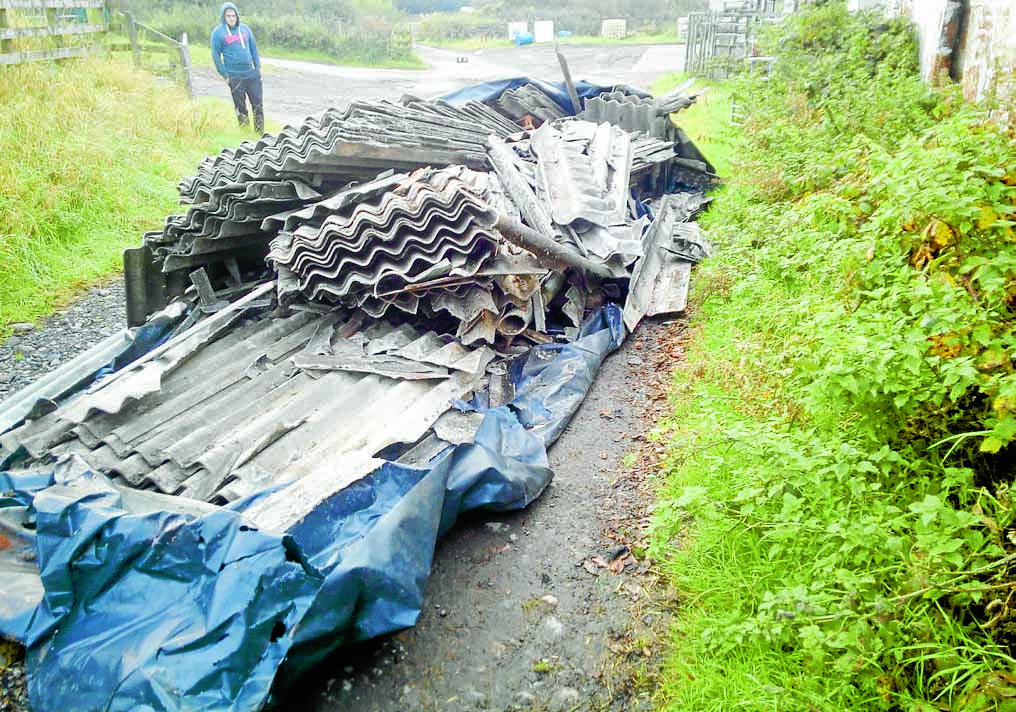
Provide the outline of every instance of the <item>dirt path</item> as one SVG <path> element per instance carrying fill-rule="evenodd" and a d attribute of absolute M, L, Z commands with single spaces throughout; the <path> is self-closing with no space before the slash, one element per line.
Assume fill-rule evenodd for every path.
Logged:
<path fill-rule="evenodd" d="M 282 123 L 299 123 L 304 117 L 334 106 L 343 106 L 355 100 L 397 99 L 405 93 L 429 99 L 469 85 L 491 80 L 519 76 L 561 81 L 561 72 L 552 48 L 548 45 L 459 52 L 419 46 L 418 53 L 431 67 L 425 70 L 405 70 L 344 67 L 289 60 L 264 59 L 265 110 L 271 118 Z M 683 68 L 683 45 L 615 45 L 610 46 L 567 46 L 563 48 L 575 79 L 585 79 L 607 85 L 623 83 L 646 88 L 660 75 Z M 195 90 L 198 95 L 228 99 L 228 93 L 223 83 L 209 67 L 197 67 L 195 71 Z M 455 60 L 464 55 L 469 61 L 462 63 Z"/>
<path fill-rule="evenodd" d="M 649 563 L 629 555 L 629 547 L 638 553 L 651 500 L 651 488 L 645 477 L 655 456 L 645 432 L 666 408 L 665 390 L 673 363 L 676 325 L 646 324 L 605 362 L 588 396 L 565 433 L 549 452 L 556 478 L 543 496 L 526 510 L 508 515 L 473 516 L 455 528 L 439 545 L 418 626 L 383 641 L 335 655 L 280 704 L 280 709 L 326 712 L 353 709 L 369 712 L 479 710 L 651 710 L 652 677 L 659 661 L 653 639 L 667 628 L 669 595 L 660 589 Z"/>

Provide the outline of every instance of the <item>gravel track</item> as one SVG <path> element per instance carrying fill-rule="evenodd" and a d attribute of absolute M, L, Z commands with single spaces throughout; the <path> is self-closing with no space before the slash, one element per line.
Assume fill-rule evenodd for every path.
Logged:
<path fill-rule="evenodd" d="M 36 325 L 27 324 L 15 325 L 15 334 L 0 344 L 0 402 L 37 379 L 78 355 L 126 326 L 125 293 L 122 276 L 108 282 L 93 288 L 85 295 Z"/>

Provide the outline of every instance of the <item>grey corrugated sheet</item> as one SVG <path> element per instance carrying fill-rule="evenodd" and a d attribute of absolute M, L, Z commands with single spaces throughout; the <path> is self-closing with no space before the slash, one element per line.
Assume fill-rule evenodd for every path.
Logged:
<path fill-rule="evenodd" d="M 681 312 L 686 308 L 693 262 L 687 253 L 688 244 L 697 244 L 706 249 L 698 223 L 685 222 L 701 208 L 706 199 L 700 194 L 675 194 L 664 196 L 656 212 L 656 218 L 643 238 L 644 257 L 636 263 L 623 313 L 624 321 L 629 331 L 633 331 L 644 317 Z"/>
<path fill-rule="evenodd" d="M 456 399 L 467 397 L 479 384 L 490 355 L 447 344 L 447 339 L 421 333 L 400 352 L 417 356 L 422 362 L 467 365 L 473 370 L 464 371 L 449 367 L 447 375 L 424 380 L 404 380 L 353 371 L 295 367 L 294 359 L 308 350 L 326 351 L 357 334 L 355 323 L 347 325 L 335 314 L 317 316 L 303 312 L 288 317 L 266 318 L 231 330 L 206 346 L 206 338 L 180 339 L 160 356 L 173 363 L 163 370 L 156 386 L 137 378 L 125 392 L 139 396 L 113 400 L 109 412 L 95 409 L 101 399 L 71 404 L 2 438 L 5 452 L 24 445 L 33 456 L 76 454 L 95 468 L 134 486 L 149 486 L 163 492 L 216 503 L 232 501 L 280 483 L 301 480 L 296 490 L 305 513 L 321 498 L 340 490 L 374 467 L 373 456 L 389 444 L 417 442 Z M 411 338 L 409 331 L 380 324 L 370 327 L 371 341 L 401 343 Z"/>
<path fill-rule="evenodd" d="M 269 258 L 279 273 L 279 295 L 289 300 L 299 293 L 314 300 L 337 301 L 379 318 L 394 310 L 421 317 L 449 317 L 458 322 L 454 333 L 466 343 L 493 342 L 499 332 L 510 338 L 527 330 L 533 318 L 531 298 L 539 288 L 539 279 L 546 271 L 530 255 L 502 242 L 485 217 L 493 204 L 508 202 L 495 175 L 477 173 L 459 166 L 438 170 L 422 170 L 391 183 L 383 194 L 367 186 L 352 190 L 350 198 L 339 196 L 272 221 L 289 227 L 272 241 Z M 328 207 L 336 207 L 336 213 L 328 214 Z"/>
<path fill-rule="evenodd" d="M 236 149 L 227 150 L 202 162 L 197 175 L 181 182 L 180 191 L 185 202 L 203 202 L 214 187 L 222 184 L 258 180 L 275 180 L 281 177 L 296 175 L 335 187 L 351 180 L 367 179 L 386 169 L 406 170 L 431 165 L 466 164 L 478 169 L 485 166 L 483 144 L 490 130 L 468 115 L 456 118 L 386 102 L 355 102 L 342 111 L 331 109 L 297 127 L 286 127 L 276 135 L 267 135 L 256 142 L 246 142 Z"/>
<path fill-rule="evenodd" d="M 557 102 L 536 85 L 526 84 L 519 87 L 505 91 L 495 103 L 497 110 L 514 121 L 521 121 L 525 116 L 530 116 L 542 123 L 562 118 L 568 114 Z"/>
<path fill-rule="evenodd" d="M 428 101 L 405 95 L 400 102 L 404 106 L 417 110 L 434 114 L 435 116 L 474 121 L 483 126 L 489 131 L 501 137 L 505 137 L 519 130 L 518 126 L 483 103 L 475 101 L 469 101 L 460 106 L 453 106 L 443 101 Z"/>
<path fill-rule="evenodd" d="M 497 237 L 473 218 L 486 210 L 485 195 L 483 176 L 461 168 L 438 171 L 420 171 L 380 198 L 358 202 L 351 210 L 327 217 L 319 226 L 311 224 L 281 234 L 272 242 L 269 260 L 296 276 L 295 282 L 280 285 L 280 293 L 297 290 L 316 298 L 328 295 L 338 299 L 370 291 L 375 296 L 418 282 L 451 275 L 472 276 L 497 249 Z"/>
<path fill-rule="evenodd" d="M 641 132 L 657 138 L 670 138 L 673 133 L 673 128 L 668 116 L 659 114 L 655 105 L 650 101 L 640 103 L 607 99 L 601 96 L 586 100 L 584 109 L 579 115 L 580 119 L 597 123 L 608 123 L 632 132 Z"/>

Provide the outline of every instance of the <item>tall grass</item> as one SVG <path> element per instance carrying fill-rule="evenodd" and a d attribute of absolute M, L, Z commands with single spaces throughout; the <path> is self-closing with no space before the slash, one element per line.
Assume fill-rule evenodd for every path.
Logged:
<path fill-rule="evenodd" d="M 121 62 L 95 58 L 58 64 L 38 63 L 0 69 L 0 265 L 0 335 L 14 322 L 35 320 L 72 296 L 78 289 L 121 268 L 122 249 L 138 244 L 142 231 L 159 228 L 165 216 L 178 210 L 176 185 L 181 177 L 193 171 L 202 157 L 245 138 L 233 125 L 232 111 L 221 102 L 194 103 L 178 89 L 156 84 L 153 79 Z"/>
<path fill-rule="evenodd" d="M 693 105 L 671 116 L 671 120 L 683 130 L 715 167 L 721 179 L 731 175 L 737 137 L 737 131 L 731 122 L 734 91 L 729 83 L 720 81 L 698 80 L 690 91 L 699 95 Z M 665 74 L 650 86 L 653 96 L 659 96 L 683 84 L 689 78 L 685 72 Z"/>

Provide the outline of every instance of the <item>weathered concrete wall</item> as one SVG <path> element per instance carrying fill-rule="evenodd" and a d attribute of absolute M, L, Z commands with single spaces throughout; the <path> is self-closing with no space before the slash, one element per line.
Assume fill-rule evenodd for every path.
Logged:
<path fill-rule="evenodd" d="M 1016 97 L 1016 0 L 969 0 L 969 9 L 960 47 L 958 66 L 966 98 L 973 100 L 982 98 L 997 87 L 1001 96 Z M 922 73 L 929 79 L 936 67 L 940 65 L 943 22 L 947 13 L 948 0 L 910 0 L 903 3 L 902 10 L 916 23 L 921 39 Z"/>
<path fill-rule="evenodd" d="M 981 98 L 997 83 L 1000 94 L 1010 97 L 1016 97 L 1016 2 L 1012 0 L 971 0 L 969 17 L 964 45 L 961 49 L 961 68 L 964 91 L 968 98 Z"/>

